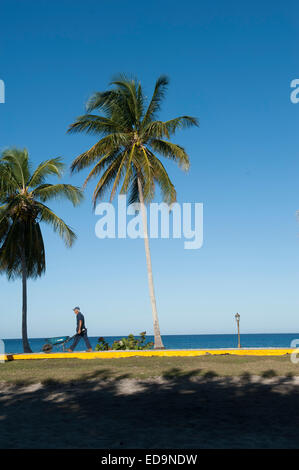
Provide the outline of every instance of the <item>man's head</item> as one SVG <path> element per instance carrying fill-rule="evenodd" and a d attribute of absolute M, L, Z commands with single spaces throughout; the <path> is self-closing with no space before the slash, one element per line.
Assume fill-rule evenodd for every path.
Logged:
<path fill-rule="evenodd" d="M 80 306 L 79 308 L 78 306 L 73 309 L 73 310 L 75 314 L 78 314 L 80 311 Z"/>

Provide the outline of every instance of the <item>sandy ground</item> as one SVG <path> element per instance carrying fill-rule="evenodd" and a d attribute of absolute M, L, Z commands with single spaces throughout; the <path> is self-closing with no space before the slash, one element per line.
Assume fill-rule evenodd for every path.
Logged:
<path fill-rule="evenodd" d="M 0 448 L 143 448 L 147 449 L 168 448 L 299 448 L 299 378 L 278 377 L 267 379 L 245 375 L 241 378 L 197 377 L 190 375 L 184 378 L 128 379 L 106 379 L 98 372 L 94 378 L 83 383 L 34 385 L 20 387 L 6 384 L 0 385 Z"/>

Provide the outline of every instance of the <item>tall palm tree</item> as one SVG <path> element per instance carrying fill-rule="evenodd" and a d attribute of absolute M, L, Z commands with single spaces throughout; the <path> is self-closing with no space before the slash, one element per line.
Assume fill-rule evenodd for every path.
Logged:
<path fill-rule="evenodd" d="M 82 199 L 82 193 L 80 189 L 68 184 L 54 184 L 46 183 L 46 178 L 52 175 L 61 176 L 64 166 L 59 157 L 42 162 L 32 173 L 27 150 L 21 150 L 13 148 L 3 151 L 0 161 L 0 272 L 6 273 L 9 279 L 22 277 L 22 336 L 24 352 L 32 352 L 29 344 L 27 332 L 27 279 L 41 276 L 45 269 L 45 251 L 40 222 L 44 222 L 50 225 L 64 239 L 66 246 L 72 246 L 76 236 L 69 226 L 52 211 L 45 203 L 53 198 L 62 197 L 66 198 L 72 202 L 75 207 Z"/>
<path fill-rule="evenodd" d="M 129 193 L 129 203 L 139 202 L 142 215 L 149 287 L 153 318 L 155 342 L 155 348 L 163 348 L 160 331 L 155 298 L 146 216 L 145 205 L 153 199 L 156 185 L 161 189 L 164 201 L 170 204 L 176 201 L 176 191 L 162 163 L 156 153 L 176 162 L 184 170 L 189 169 L 189 158 L 183 147 L 171 142 L 170 137 L 178 130 L 199 124 L 195 117 L 183 116 L 166 121 L 157 120 L 157 115 L 168 84 L 168 78 L 162 75 L 156 82 L 152 97 L 147 106 L 146 99 L 140 82 L 121 75 L 111 83 L 113 88 L 103 92 L 98 92 L 92 95 L 87 104 L 87 114 L 81 116 L 69 127 L 68 132 L 84 132 L 88 134 L 100 135 L 101 139 L 88 150 L 77 157 L 71 165 L 72 172 L 79 171 L 91 165 L 95 165 L 85 180 L 85 184 L 94 177 L 99 177 L 93 195 L 94 206 L 97 201 L 103 198 L 107 190 L 111 187 L 110 200 L 114 197 L 118 188 L 122 194 Z M 89 114 L 95 110 L 101 114 Z"/>

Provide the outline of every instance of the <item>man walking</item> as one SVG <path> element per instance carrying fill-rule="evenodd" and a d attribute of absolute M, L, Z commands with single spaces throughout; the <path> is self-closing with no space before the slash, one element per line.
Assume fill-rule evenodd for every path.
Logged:
<path fill-rule="evenodd" d="M 73 310 L 76 316 L 77 323 L 76 330 L 76 335 L 75 335 L 73 343 L 67 351 L 72 352 L 74 352 L 73 351 L 80 340 L 82 338 L 84 339 L 87 349 L 86 353 L 87 352 L 91 352 L 92 348 L 87 335 L 87 330 L 85 326 L 85 321 L 84 316 L 80 311 L 80 307 L 76 306 Z"/>

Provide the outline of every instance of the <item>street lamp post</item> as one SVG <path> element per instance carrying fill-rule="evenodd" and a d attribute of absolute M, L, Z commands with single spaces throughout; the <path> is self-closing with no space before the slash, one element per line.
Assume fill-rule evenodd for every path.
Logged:
<path fill-rule="evenodd" d="M 237 323 L 238 337 L 238 348 L 241 348 L 240 339 L 240 330 L 239 326 L 240 318 L 240 314 L 238 313 L 236 313 L 235 318 Z"/>

